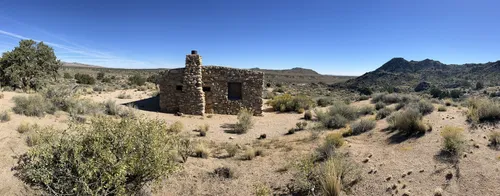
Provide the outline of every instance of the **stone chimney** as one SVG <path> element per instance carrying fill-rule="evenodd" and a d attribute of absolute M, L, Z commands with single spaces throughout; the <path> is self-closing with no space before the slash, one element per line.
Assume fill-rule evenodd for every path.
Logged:
<path fill-rule="evenodd" d="M 202 58 L 196 50 L 192 50 L 190 55 L 186 55 L 185 67 L 183 81 L 184 88 L 183 90 L 184 94 L 183 107 L 180 107 L 180 112 L 187 114 L 199 115 L 203 115 L 205 112 L 205 98 L 204 93 L 202 87 Z"/>

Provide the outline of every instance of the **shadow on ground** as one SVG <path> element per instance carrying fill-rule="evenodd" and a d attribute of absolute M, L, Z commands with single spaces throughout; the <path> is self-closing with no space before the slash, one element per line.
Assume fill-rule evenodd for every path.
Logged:
<path fill-rule="evenodd" d="M 387 142 L 390 144 L 397 144 L 401 143 L 410 139 L 417 139 L 425 135 L 425 132 L 417 133 L 413 134 L 409 134 L 404 132 L 389 128 L 384 128 L 386 129 L 382 129 L 382 132 L 386 132 L 388 134 L 392 134 L 391 136 L 387 138 Z"/>
<path fill-rule="evenodd" d="M 159 96 L 154 96 L 156 97 L 152 97 L 136 101 L 122 104 L 123 105 L 132 106 L 140 110 L 155 112 L 159 112 L 160 111 L 159 102 Z"/>

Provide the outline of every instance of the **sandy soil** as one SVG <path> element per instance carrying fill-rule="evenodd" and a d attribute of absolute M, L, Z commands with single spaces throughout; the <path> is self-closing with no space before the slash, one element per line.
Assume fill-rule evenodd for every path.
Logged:
<path fill-rule="evenodd" d="M 395 134 L 384 130 L 388 126 L 385 120 L 378 121 L 375 129 L 367 133 L 346 138 L 348 143 L 343 147 L 361 167 L 363 180 L 353 188 L 353 195 L 401 195 L 406 192 L 410 195 L 433 195 L 437 188 L 443 189 L 443 195 L 500 195 L 500 152 L 487 147 L 488 141 L 485 137 L 489 132 L 499 128 L 486 126 L 478 129 L 471 129 L 465 122 L 464 110 L 449 106 L 446 112 L 434 112 L 423 119 L 433 125 L 433 130 L 418 138 L 402 139 Z M 154 195 L 253 195 L 257 185 L 267 185 L 277 194 L 286 194 L 286 185 L 293 181 L 293 169 L 289 167 L 293 162 L 313 152 L 314 148 L 323 140 L 310 140 L 310 131 L 302 131 L 292 135 L 284 135 L 302 119 L 302 114 L 280 114 L 266 111 L 262 117 L 255 117 L 255 127 L 247 133 L 239 135 L 226 132 L 228 124 L 236 123 L 236 116 L 227 115 L 195 116 L 186 115 L 181 117 L 152 111 L 138 110 L 137 112 L 145 117 L 162 119 L 169 123 L 180 121 L 185 125 L 185 132 L 197 140 L 203 140 L 210 144 L 212 155 L 209 159 L 191 158 L 183 165 L 183 170 L 171 176 L 162 183 L 162 187 Z M 14 176 L 11 169 L 17 161 L 14 157 L 26 151 L 25 136 L 17 132 L 16 128 L 23 122 L 35 122 L 41 125 L 52 125 L 57 128 L 66 128 L 67 114 L 49 115 L 42 118 L 20 116 L 11 112 L 12 121 L 0 123 L 0 184 L 0 195 L 26 195 L 27 187 Z M 458 164 L 451 164 L 442 160 L 437 156 L 440 151 L 442 142 L 440 131 L 446 124 L 464 128 L 468 144 L 468 148 Z M 87 97 L 100 102 L 111 99 L 121 104 L 133 103 L 150 97 L 148 92 L 128 90 L 99 94 L 87 95 Z M 236 156 L 228 159 L 224 156 L 226 152 L 220 148 L 225 143 L 234 143 L 244 148 L 248 146 L 264 149 L 265 155 L 248 161 L 241 159 L 241 152 Z M 224 179 L 212 175 L 214 169 L 223 166 L 229 167 L 235 171 L 236 178 Z M 13 108 L 12 97 L 20 94 L 12 92 L 3 92 L 5 96 L 0 102 L 0 112 Z M 207 123 L 211 128 L 206 137 L 198 137 L 194 129 Z M 131 95 L 132 99 L 118 99 L 117 96 L 123 92 Z M 369 104 L 368 100 L 354 104 L 358 106 Z M 267 138 L 263 140 L 256 140 L 262 134 L 266 134 Z M 445 177 L 449 172 L 453 175 L 450 180 Z M 364 163 L 369 156 L 369 161 Z M 322 135 L 330 131 L 325 131 Z"/>

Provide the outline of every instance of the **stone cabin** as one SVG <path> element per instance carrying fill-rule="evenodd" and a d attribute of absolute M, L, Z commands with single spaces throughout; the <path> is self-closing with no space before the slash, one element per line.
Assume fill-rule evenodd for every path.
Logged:
<path fill-rule="evenodd" d="M 264 73 L 248 70 L 216 66 L 202 66 L 202 57 L 194 50 L 188 55 L 186 55 L 185 68 L 170 69 L 162 73 L 160 84 L 160 111 L 164 112 L 173 113 L 180 112 L 186 114 L 199 115 L 203 115 L 207 113 L 226 114 L 237 114 L 241 108 L 253 109 L 255 115 L 260 115 L 262 112 L 262 98 Z"/>

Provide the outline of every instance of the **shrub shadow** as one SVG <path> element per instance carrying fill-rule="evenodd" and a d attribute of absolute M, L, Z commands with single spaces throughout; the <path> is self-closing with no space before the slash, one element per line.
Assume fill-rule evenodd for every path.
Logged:
<path fill-rule="evenodd" d="M 156 97 L 152 97 L 136 101 L 122 104 L 123 105 L 128 106 L 132 106 L 140 110 L 155 112 L 159 112 L 160 111 L 159 100 L 159 96 L 154 96 Z"/>
<path fill-rule="evenodd" d="M 390 144 L 397 144 L 401 143 L 410 139 L 417 139 L 425 135 L 425 132 L 421 132 L 413 134 L 409 134 L 404 132 L 388 128 L 381 130 L 388 133 L 387 134 L 395 133 L 388 138 L 387 137 L 387 142 Z"/>
<path fill-rule="evenodd" d="M 453 153 L 443 150 L 442 149 L 439 153 L 434 156 L 434 158 L 435 160 L 443 163 L 456 164 L 458 163 L 459 159 L 459 155 L 457 155 Z"/>
<path fill-rule="evenodd" d="M 222 123 L 221 128 L 223 128 L 225 133 L 237 134 L 241 134 L 239 133 L 235 130 L 235 128 L 236 124 L 226 123 L 224 124 L 223 125 Z"/>

